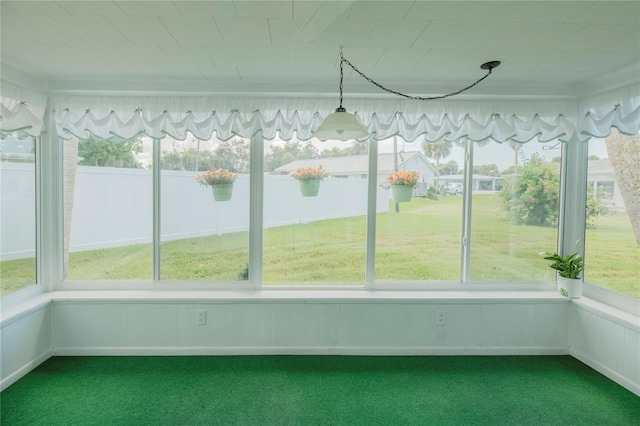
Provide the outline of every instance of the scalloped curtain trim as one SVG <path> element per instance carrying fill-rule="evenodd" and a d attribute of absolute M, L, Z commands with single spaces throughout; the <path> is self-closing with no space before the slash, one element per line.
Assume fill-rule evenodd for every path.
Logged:
<path fill-rule="evenodd" d="M 578 140 L 585 141 L 592 137 L 605 138 L 614 126 L 623 134 L 637 134 L 640 129 L 640 83 L 610 92 L 579 100 L 445 100 L 429 102 L 374 98 L 346 98 L 344 104 L 379 140 L 398 135 L 409 142 L 423 136 L 431 142 L 443 139 L 451 141 L 467 138 L 476 141 L 491 139 L 501 143 L 509 141 L 525 143 L 535 139 L 541 142 Z M 191 135 L 202 140 L 209 140 L 215 132 L 218 139 L 227 140 L 237 136 L 248 138 L 260 132 L 265 139 L 308 140 L 326 116 L 335 110 L 337 100 L 332 97 L 320 98 L 249 96 L 224 97 L 208 96 L 178 96 L 174 97 L 152 96 L 52 96 L 51 101 L 58 136 L 63 139 L 86 138 L 89 133 L 107 139 L 114 136 L 127 139 L 142 134 L 159 139 L 169 136 L 182 141 Z M 13 114 L 7 122 L 18 123 L 34 132 L 41 128 L 44 108 L 36 112 L 30 103 L 15 102 L 5 105 L 3 92 L 3 110 L 2 129 L 5 130 L 5 108 Z"/>
<path fill-rule="evenodd" d="M 43 118 L 46 110 L 47 97 L 42 94 L 21 86 L 2 80 L 0 83 L 0 127 L 2 131 L 23 131 L 32 136 L 38 136 L 44 128 Z"/>

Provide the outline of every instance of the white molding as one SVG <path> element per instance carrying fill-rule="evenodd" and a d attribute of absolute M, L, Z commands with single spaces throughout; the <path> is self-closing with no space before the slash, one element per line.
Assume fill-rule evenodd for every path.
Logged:
<path fill-rule="evenodd" d="M 590 356 L 571 347 L 568 354 L 607 377 L 613 381 L 619 384 L 640 397 L 640 384 L 633 382 L 590 357 Z"/>
<path fill-rule="evenodd" d="M 248 355 L 336 355 L 359 356 L 441 356 L 466 355 L 470 356 L 547 355 L 568 355 L 568 347 L 420 347 L 371 347 L 337 346 L 301 347 L 300 346 L 282 347 L 233 346 L 231 347 L 58 347 L 53 350 L 53 356 L 186 356 L 207 355 L 211 356 Z"/>
<path fill-rule="evenodd" d="M 7 377 L 0 381 L 0 391 L 3 391 L 29 373 L 36 368 L 41 364 L 53 356 L 53 351 L 50 349 L 24 365 L 17 370 L 8 375 Z"/>

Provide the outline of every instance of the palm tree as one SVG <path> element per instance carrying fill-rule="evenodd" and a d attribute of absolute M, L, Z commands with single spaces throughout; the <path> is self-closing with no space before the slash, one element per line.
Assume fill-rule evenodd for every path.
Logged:
<path fill-rule="evenodd" d="M 436 170 L 439 170 L 440 160 L 446 158 L 451 154 L 453 146 L 453 142 L 442 140 L 434 142 L 429 142 L 425 139 L 422 144 L 422 148 L 424 152 L 427 157 L 434 160 L 435 164 Z M 435 184 L 436 188 L 439 188 L 439 175 L 437 175 Z"/>
<path fill-rule="evenodd" d="M 625 136 L 620 134 L 617 130 L 612 128 L 609 136 L 605 138 L 605 143 L 610 162 L 614 170 L 616 181 L 619 187 L 634 233 L 636 241 L 640 246 L 640 133 L 633 136 Z"/>

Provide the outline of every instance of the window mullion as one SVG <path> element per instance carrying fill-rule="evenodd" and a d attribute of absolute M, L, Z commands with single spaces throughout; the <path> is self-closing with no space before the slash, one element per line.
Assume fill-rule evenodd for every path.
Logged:
<path fill-rule="evenodd" d="M 160 198 L 161 194 L 160 158 L 161 152 L 159 139 L 153 138 L 153 152 L 152 170 L 153 192 L 153 199 L 152 203 L 153 213 L 153 235 L 152 239 L 153 251 L 153 281 L 160 281 L 160 240 L 161 222 L 160 212 L 161 202 Z"/>
<path fill-rule="evenodd" d="M 249 279 L 254 285 L 256 289 L 262 287 L 263 233 L 264 186 L 265 173 L 264 172 L 264 141 L 261 131 L 250 138 L 250 161 L 249 165 L 250 169 L 250 198 L 249 203 L 250 207 L 249 228 Z"/>
<path fill-rule="evenodd" d="M 465 283 L 469 281 L 470 269 L 470 255 L 471 233 L 472 194 L 473 192 L 473 142 L 468 139 L 465 142 L 465 155 L 463 193 L 463 202 L 461 242 L 461 268 L 460 279 L 461 283 Z"/>
<path fill-rule="evenodd" d="M 368 185 L 367 210 L 366 247 L 365 270 L 365 287 L 372 290 L 375 280 L 375 255 L 376 233 L 377 198 L 378 184 L 377 180 L 378 174 L 377 170 L 378 150 L 378 142 L 375 134 L 370 136 L 369 143 Z"/>

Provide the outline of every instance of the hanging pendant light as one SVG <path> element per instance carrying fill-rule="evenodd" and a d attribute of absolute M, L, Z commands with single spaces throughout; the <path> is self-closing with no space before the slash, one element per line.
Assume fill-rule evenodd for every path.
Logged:
<path fill-rule="evenodd" d="M 342 106 L 343 96 L 343 67 L 344 59 L 341 49 L 340 54 L 340 73 L 339 96 L 340 103 L 335 112 L 327 116 L 323 122 L 312 135 L 321 140 L 326 140 L 331 139 L 344 141 L 354 139 L 366 138 L 369 134 L 368 130 L 361 124 L 353 114 L 347 113 L 345 108 Z"/>
<path fill-rule="evenodd" d="M 363 73 L 343 56 L 342 49 L 340 49 L 340 73 L 339 96 L 339 106 L 334 113 L 328 115 L 315 132 L 312 132 L 313 136 L 321 140 L 326 140 L 330 139 L 346 141 L 352 139 L 361 139 L 366 138 L 369 134 L 368 130 L 358 120 L 355 115 L 347 113 L 342 104 L 343 100 L 343 64 L 346 63 L 356 72 L 368 81 L 386 92 L 414 100 L 433 100 L 442 99 L 457 95 L 475 86 L 489 76 L 494 68 L 498 67 L 502 63 L 499 61 L 492 61 L 482 64 L 480 68 L 488 71 L 485 75 L 470 85 L 455 92 L 443 95 L 430 97 L 424 97 L 407 95 L 387 88 L 376 82 Z"/>

